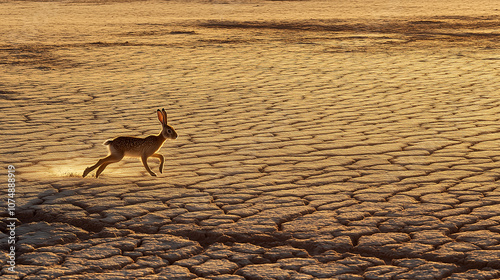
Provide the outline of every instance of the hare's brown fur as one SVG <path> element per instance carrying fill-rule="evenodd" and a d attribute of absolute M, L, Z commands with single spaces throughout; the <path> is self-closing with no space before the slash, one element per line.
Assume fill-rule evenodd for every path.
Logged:
<path fill-rule="evenodd" d="M 162 174 L 164 162 L 164 157 L 160 154 L 156 153 L 162 146 L 166 139 L 177 139 L 177 134 L 173 128 L 167 124 L 167 115 L 164 109 L 160 111 L 158 108 L 157 112 L 158 118 L 162 125 L 162 131 L 157 135 L 151 135 L 145 138 L 129 137 L 124 136 L 118 137 L 112 140 L 108 140 L 103 144 L 109 146 L 110 154 L 106 157 L 101 159 L 95 164 L 85 169 L 83 177 L 87 176 L 91 171 L 98 167 L 99 167 L 96 173 L 96 179 L 108 165 L 120 161 L 124 156 L 135 157 L 140 157 L 145 168 L 153 176 L 157 176 L 149 167 L 147 163 L 147 158 L 152 157 L 158 158 L 160 162 L 159 170 Z"/>

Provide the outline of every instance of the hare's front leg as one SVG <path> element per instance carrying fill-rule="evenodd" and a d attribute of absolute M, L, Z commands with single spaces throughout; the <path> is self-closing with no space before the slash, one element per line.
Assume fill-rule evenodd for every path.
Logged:
<path fill-rule="evenodd" d="M 160 161 L 159 169 L 160 173 L 162 173 L 164 164 L 164 159 L 163 155 L 156 153 L 150 156 L 153 157 L 154 157 L 159 159 Z"/>
<path fill-rule="evenodd" d="M 144 166 L 151 176 L 157 176 L 156 173 L 153 172 L 148 165 L 147 160 L 147 156 L 143 155 L 142 157 L 141 155 L 141 159 Z"/>

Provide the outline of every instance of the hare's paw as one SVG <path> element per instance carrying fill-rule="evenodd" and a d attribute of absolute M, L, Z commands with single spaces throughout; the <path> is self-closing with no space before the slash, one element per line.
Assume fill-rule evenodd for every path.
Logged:
<path fill-rule="evenodd" d="M 89 167 L 85 169 L 82 177 L 86 177 L 88 174 L 89 172 L 90 174 L 91 168 Z"/>
<path fill-rule="evenodd" d="M 151 171 L 150 174 L 151 176 L 155 176 L 156 178 L 157 174 Z"/>
<path fill-rule="evenodd" d="M 164 165 L 164 161 L 162 156 L 160 159 L 159 172 L 162 173 L 163 173 Z"/>

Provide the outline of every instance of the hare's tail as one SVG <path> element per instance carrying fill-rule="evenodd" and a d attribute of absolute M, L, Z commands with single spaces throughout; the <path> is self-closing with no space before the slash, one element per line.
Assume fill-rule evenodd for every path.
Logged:
<path fill-rule="evenodd" d="M 114 141 L 112 140 L 107 140 L 102 144 L 105 145 L 109 145 Z"/>

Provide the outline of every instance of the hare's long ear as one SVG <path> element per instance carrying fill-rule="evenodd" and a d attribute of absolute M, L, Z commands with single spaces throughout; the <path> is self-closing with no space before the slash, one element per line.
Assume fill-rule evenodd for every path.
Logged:
<path fill-rule="evenodd" d="M 166 120 L 164 116 L 163 112 L 158 109 L 157 112 L 158 119 L 163 125 L 165 120 Z"/>
<path fill-rule="evenodd" d="M 164 108 L 162 108 L 162 112 L 164 116 L 164 123 L 166 126 L 167 122 L 167 114 Z"/>

